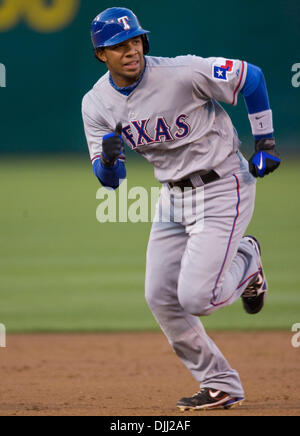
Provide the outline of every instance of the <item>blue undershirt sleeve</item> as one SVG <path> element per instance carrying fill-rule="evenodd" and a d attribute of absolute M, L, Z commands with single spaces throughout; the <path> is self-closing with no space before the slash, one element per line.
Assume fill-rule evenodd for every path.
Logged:
<path fill-rule="evenodd" d="M 112 188 L 115 190 L 118 188 L 122 180 L 126 178 L 126 168 L 124 162 L 117 160 L 116 164 L 112 167 L 106 168 L 102 163 L 100 159 L 97 159 L 93 164 L 93 171 L 95 175 L 103 186 Z"/>
<path fill-rule="evenodd" d="M 270 109 L 269 98 L 266 83 L 264 75 L 261 69 L 258 67 L 249 63 L 248 62 L 248 67 L 246 80 L 241 92 L 244 97 L 247 109 L 249 114 L 253 114 L 265 111 Z M 269 138 L 273 138 L 273 133 L 265 134 L 266 135 L 255 136 L 255 139 Z"/>

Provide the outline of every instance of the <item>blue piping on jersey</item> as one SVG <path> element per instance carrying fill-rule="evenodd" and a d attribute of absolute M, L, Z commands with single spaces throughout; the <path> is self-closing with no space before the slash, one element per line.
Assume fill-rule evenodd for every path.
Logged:
<path fill-rule="evenodd" d="M 109 74 L 109 81 L 112 87 L 122 94 L 128 96 L 133 92 L 140 83 L 142 80 L 146 69 L 147 63 L 147 61 L 145 57 L 144 58 L 145 62 L 145 66 L 143 72 L 137 81 L 133 84 L 129 86 L 125 87 L 118 87 L 114 82 L 112 77 L 110 73 Z"/>

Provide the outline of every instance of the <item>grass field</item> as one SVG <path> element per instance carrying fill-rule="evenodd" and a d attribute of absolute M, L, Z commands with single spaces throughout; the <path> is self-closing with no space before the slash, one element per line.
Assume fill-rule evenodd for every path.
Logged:
<path fill-rule="evenodd" d="M 46 156 L 38 158 L 0 158 L 0 173 L 1 212 L 0 221 L 0 323 L 6 324 L 7 332 L 49 331 L 99 331 L 157 329 L 156 323 L 145 302 L 144 292 L 145 254 L 151 223 L 131 223 L 100 224 L 96 219 L 96 209 L 100 202 L 95 197 L 99 185 L 91 170 L 88 156 L 69 157 L 61 156 Z M 259 182 L 255 215 L 249 229 L 261 239 L 264 251 L 264 265 L 268 275 L 271 292 L 265 311 L 256 317 L 247 316 L 241 308 L 241 302 L 203 319 L 207 329 L 290 329 L 293 323 L 300 322 L 300 264 L 299 247 L 300 225 L 300 207 L 299 182 L 300 160 L 290 160 L 285 162 L 277 173 Z M 128 162 L 128 186 L 158 186 L 153 177 L 152 168 L 140 159 Z"/>

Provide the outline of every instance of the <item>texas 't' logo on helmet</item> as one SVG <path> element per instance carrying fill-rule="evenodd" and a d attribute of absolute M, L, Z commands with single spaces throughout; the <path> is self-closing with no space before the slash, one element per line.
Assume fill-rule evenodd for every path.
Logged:
<path fill-rule="evenodd" d="M 123 24 L 124 28 L 124 30 L 129 30 L 131 28 L 129 24 L 128 25 L 129 18 L 128 16 L 125 16 L 118 18 L 118 22 Z"/>

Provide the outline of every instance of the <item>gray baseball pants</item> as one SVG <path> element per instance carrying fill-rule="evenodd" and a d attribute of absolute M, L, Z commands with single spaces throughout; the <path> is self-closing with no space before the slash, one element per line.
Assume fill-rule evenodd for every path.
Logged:
<path fill-rule="evenodd" d="M 203 388 L 207 387 L 223 391 L 235 397 L 243 397 L 244 393 L 239 375 L 229 364 L 215 344 L 207 335 L 199 317 L 211 314 L 216 310 L 234 303 L 242 294 L 250 282 L 257 274 L 261 266 L 259 257 L 251 244 L 242 240 L 252 216 L 254 208 L 256 185 L 255 180 L 250 174 L 242 158 L 240 165 L 219 180 L 186 193 L 173 192 L 164 184 L 157 209 L 157 215 L 152 226 L 147 253 L 146 278 L 146 300 L 153 314 L 167 338 L 174 351 Z M 183 208 L 181 201 L 188 197 L 193 197 L 193 209 L 196 201 L 201 202 L 203 207 L 193 214 L 186 206 L 186 214 L 179 218 Z M 170 219 L 162 220 L 165 213 L 161 211 L 165 205 L 171 208 Z M 200 198 L 195 200 L 198 192 Z"/>

